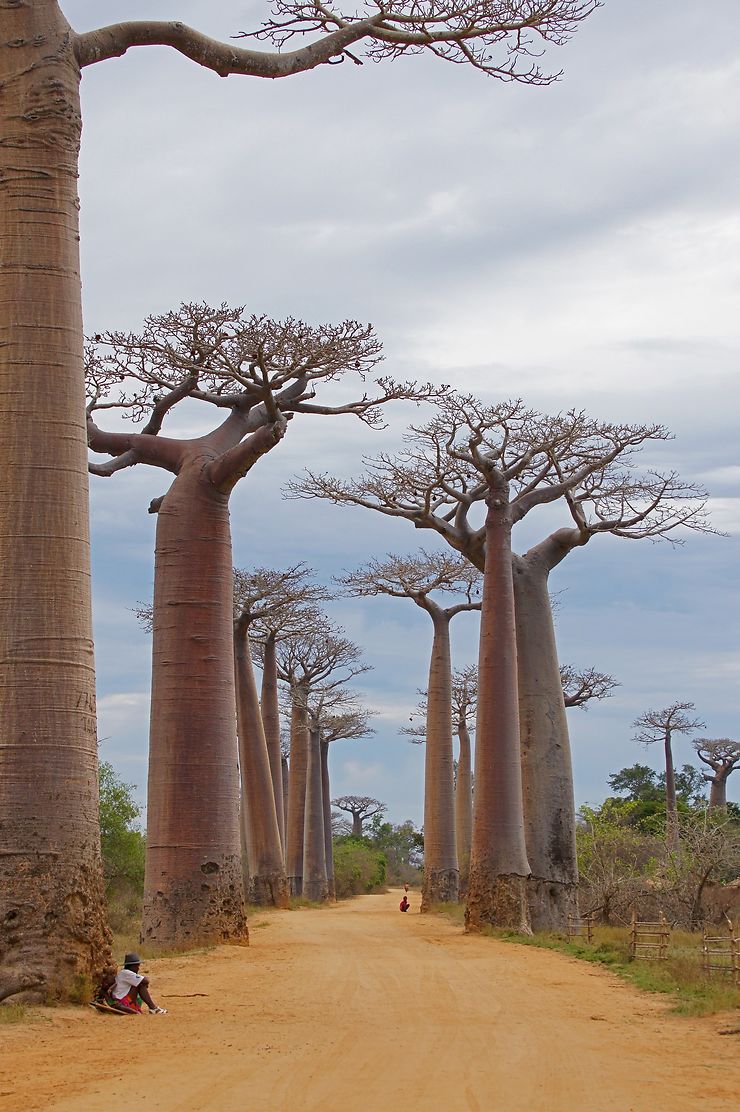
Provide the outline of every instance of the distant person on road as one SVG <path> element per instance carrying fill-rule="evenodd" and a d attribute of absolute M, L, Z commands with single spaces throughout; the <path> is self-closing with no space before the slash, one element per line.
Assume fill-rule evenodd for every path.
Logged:
<path fill-rule="evenodd" d="M 409 889 L 408 883 L 404 883 L 404 892 L 407 893 L 408 893 Z"/>
<path fill-rule="evenodd" d="M 116 975 L 115 981 L 108 992 L 105 1003 L 118 1011 L 134 1014 L 142 1014 L 142 1002 L 147 1005 L 149 1012 L 156 1015 L 164 1015 L 168 1012 L 154 1002 L 149 991 L 149 978 L 139 974 L 141 960 L 137 953 L 126 953 L 123 966 Z"/>
<path fill-rule="evenodd" d="M 409 910 L 410 904 L 405 893 L 399 905 L 399 910 L 402 912 L 406 912 Z"/>

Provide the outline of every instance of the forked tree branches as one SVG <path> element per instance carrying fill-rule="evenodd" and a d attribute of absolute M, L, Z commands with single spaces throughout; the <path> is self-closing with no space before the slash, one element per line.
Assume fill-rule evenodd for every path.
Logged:
<path fill-rule="evenodd" d="M 274 79 L 309 70 L 321 64 L 342 61 L 345 55 L 361 65 L 355 46 L 374 61 L 427 51 L 451 63 L 468 64 L 498 79 L 546 86 L 561 75 L 542 69 L 538 61 L 548 45 L 562 45 L 577 30 L 578 26 L 600 6 L 600 0 L 413 0 L 409 3 L 371 3 L 361 13 L 316 0 L 274 0 L 271 14 L 256 31 L 240 32 L 235 38 L 267 41 L 278 49 L 273 53 L 257 51 L 219 42 L 178 21 L 126 21 L 74 36 L 75 50 L 81 68 L 123 54 L 134 46 L 168 46 L 222 77 L 237 74 Z M 288 42 L 308 34 L 319 36 L 312 42 L 289 52 L 282 49 Z"/>
<path fill-rule="evenodd" d="M 594 668 L 579 670 L 570 665 L 561 665 L 560 673 L 565 706 L 587 709 L 588 702 L 592 700 L 600 700 L 610 697 L 620 684 L 609 674 L 601 673 Z"/>

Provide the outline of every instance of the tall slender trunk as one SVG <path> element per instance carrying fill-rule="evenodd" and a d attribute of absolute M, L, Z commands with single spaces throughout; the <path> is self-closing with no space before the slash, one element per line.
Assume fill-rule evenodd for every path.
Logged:
<path fill-rule="evenodd" d="M 77 997 L 110 959 L 110 940 L 105 913 L 98 820 L 97 740 L 91 610 L 87 464 L 78 233 L 77 169 L 81 126 L 78 70 L 68 25 L 54 0 L 23 4 L 5 1 L 0 19 L 0 306 L 0 410 L 3 419 L 0 440 L 0 998 L 26 989 L 28 999 Z"/>
<path fill-rule="evenodd" d="M 527 885 L 531 924 L 534 930 L 566 931 L 568 914 L 576 914 L 578 905 L 578 875 L 576 849 L 575 810 L 569 737 L 548 587 L 548 567 L 543 559 L 514 556 L 513 566 L 515 599 L 523 798 L 527 857 L 532 873 Z"/>
<path fill-rule="evenodd" d="M 254 852 L 250 843 L 251 839 L 251 824 L 249 819 L 248 800 L 242 783 L 240 791 L 240 803 L 239 820 L 241 855 L 243 885 L 245 898 L 248 904 L 253 902 L 251 878 L 251 863 L 254 858 Z"/>
<path fill-rule="evenodd" d="M 475 803 L 466 920 L 468 930 L 476 930 L 486 923 L 528 932 L 527 879 L 530 871 L 526 853 L 522 795 L 515 624 L 511 542 L 511 517 L 507 491 L 492 488 L 487 498 L 486 551 L 480 639 L 475 772 Z"/>
<path fill-rule="evenodd" d="M 307 899 L 322 903 L 328 899 L 328 886 L 325 851 L 324 828 L 324 813 L 321 760 L 321 729 L 310 729 L 308 733 L 308 753 L 304 823 L 303 890 L 303 894 Z"/>
<path fill-rule="evenodd" d="M 720 810 L 727 810 L 727 800 L 726 796 L 727 786 L 727 780 L 729 776 L 729 771 L 725 773 L 715 771 L 714 777 L 710 783 L 709 811 Z"/>
<path fill-rule="evenodd" d="M 247 624 L 238 620 L 234 624 L 234 643 L 239 751 L 242 786 L 250 832 L 248 840 L 250 855 L 250 897 L 256 904 L 288 907 L 288 889 L 283 860 L 270 765 L 252 659 Z"/>
<path fill-rule="evenodd" d="M 449 628 L 450 618 L 428 599 L 426 604 L 433 622 L 434 634 L 428 681 L 425 761 L 424 834 L 424 876 L 420 911 L 426 912 L 432 903 L 457 901 L 459 881 L 454 812 L 454 771 L 451 718 L 452 691 Z"/>
<path fill-rule="evenodd" d="M 281 769 L 282 779 L 283 801 L 283 823 L 287 839 L 287 810 L 289 795 L 290 776 L 288 760 L 287 757 L 281 755 Z"/>
<path fill-rule="evenodd" d="M 460 875 L 460 888 L 461 894 L 467 891 L 471 849 L 473 802 L 472 785 L 471 750 L 470 736 L 465 722 L 462 718 L 457 725 L 457 734 L 459 741 L 459 750 L 455 791 L 455 825 Z"/>
<path fill-rule="evenodd" d="M 265 641 L 261 693 L 261 712 L 273 786 L 273 792 L 283 858 L 285 854 L 285 811 L 283 793 L 282 759 L 280 740 L 280 722 L 278 692 L 278 681 L 274 633 L 270 633 Z"/>
<path fill-rule="evenodd" d="M 204 457 L 195 456 L 186 462 L 162 502 L 157 523 L 153 620 L 153 660 L 148 800 L 148 829 L 142 940 L 160 946 L 247 938 L 241 867 L 238 804 L 239 796 L 233 654 L 233 583 L 228 501 L 203 475 Z"/>
<path fill-rule="evenodd" d="M 674 765 L 671 742 L 671 732 L 667 730 L 665 736 L 664 746 L 666 773 L 666 843 L 669 849 L 674 850 L 678 848 L 679 840 L 679 829 Z"/>
<path fill-rule="evenodd" d="M 308 731 L 306 693 L 303 685 L 295 684 L 291 692 L 290 769 L 288 807 L 286 831 L 286 866 L 291 896 L 302 896 L 304 823 L 308 750 Z"/>
<path fill-rule="evenodd" d="M 328 892 L 330 900 L 336 900 L 336 889 L 334 871 L 331 800 L 330 781 L 328 763 L 329 743 L 322 741 L 321 746 L 321 766 L 324 836 Z"/>

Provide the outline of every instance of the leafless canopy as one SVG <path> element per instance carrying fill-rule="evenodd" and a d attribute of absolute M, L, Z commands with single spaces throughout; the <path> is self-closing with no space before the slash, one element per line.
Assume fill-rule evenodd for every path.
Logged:
<path fill-rule="evenodd" d="M 328 744 L 340 740 L 360 740 L 375 734 L 375 728 L 369 723 L 374 713 L 368 708 L 360 704 L 360 696 L 343 686 L 325 688 L 315 688 L 310 695 L 307 706 L 310 727 L 320 732 L 322 743 Z"/>
<path fill-rule="evenodd" d="M 190 303 L 166 314 L 148 317 L 141 333 L 108 332 L 96 335 L 87 347 L 86 365 L 88 440 L 91 450 L 112 457 L 107 463 L 90 464 L 90 471 L 102 477 L 143 462 L 177 473 L 183 464 L 186 442 L 159 436 L 168 411 L 187 398 L 233 415 L 220 431 L 222 455 L 208 464 L 214 484 L 228 491 L 244 472 L 243 458 L 251 434 L 265 426 L 274 426 L 282 436 L 286 420 L 298 413 L 325 415 L 351 414 L 373 428 L 382 426 L 382 405 L 400 399 L 418 400 L 439 396 L 440 388 L 376 376 L 369 388 L 367 382 L 382 358 L 382 347 L 371 326 L 348 320 L 338 325 L 313 326 L 292 318 L 281 321 L 247 314 L 244 308 Z M 119 410 L 136 423 L 144 422 L 139 434 L 107 433 L 96 425 L 94 416 L 105 410 Z M 328 406 L 314 401 L 320 385 L 343 381 L 342 396 L 347 396 L 347 376 L 360 380 L 356 399 Z"/>
<path fill-rule="evenodd" d="M 480 609 L 481 575 L 467 560 L 452 553 L 436 553 L 423 550 L 408 556 L 387 555 L 384 560 L 371 560 L 361 568 L 337 578 L 345 594 L 351 596 L 374 596 L 382 594 L 400 598 L 410 598 L 423 608 L 428 608 L 430 594 L 438 593 L 462 595 L 462 601 L 448 608 L 447 613 L 453 615 L 461 610 Z"/>
<path fill-rule="evenodd" d="M 592 535 L 606 532 L 630 539 L 665 538 L 680 544 L 673 532 L 681 527 L 711 533 L 706 511 L 706 491 L 671 472 L 637 471 L 632 464 L 636 453 L 647 443 L 670 440 L 672 435 L 661 425 L 619 425 L 595 421 L 578 410 L 550 417 L 528 410 L 520 400 L 489 406 L 470 396 L 451 394 L 436 401 L 437 413 L 427 425 L 410 427 L 402 452 L 366 458 L 366 472 L 357 479 L 345 480 L 310 471 L 287 487 L 291 497 L 321 497 L 337 504 L 353 504 L 412 521 L 417 528 L 431 528 L 482 570 L 485 562 L 484 528 L 470 522 L 471 509 L 485 500 L 493 484 L 506 488 L 515 524 L 536 506 L 564 499 L 572 524 L 561 539 L 570 547 L 586 543 Z"/>
<path fill-rule="evenodd" d="M 259 52 L 216 41 L 179 22 L 127 21 L 75 36 L 76 55 L 82 67 L 123 54 L 134 46 L 167 45 L 222 76 L 237 74 L 277 78 L 311 69 L 320 64 L 342 61 L 345 56 L 360 65 L 357 48 L 374 61 L 425 51 L 458 64 L 467 63 L 498 79 L 541 85 L 548 84 L 560 75 L 541 70 L 538 60 L 548 45 L 562 45 L 600 4 L 601 0 L 413 0 L 409 3 L 367 3 L 361 11 L 324 4 L 318 0 L 274 0 L 270 17 L 255 31 L 241 31 L 235 38 L 267 41 L 277 47 L 277 53 Z M 307 45 L 290 51 L 282 48 L 306 34 L 319 36 Z"/>
<path fill-rule="evenodd" d="M 320 690 L 325 694 L 345 685 L 354 678 L 369 671 L 370 666 L 362 662 L 362 649 L 343 635 L 344 631 L 332 626 L 324 618 L 324 624 L 293 638 L 286 638 L 277 646 L 277 662 L 279 678 L 292 687 L 300 686 L 307 690 Z"/>
<path fill-rule="evenodd" d="M 693 702 L 677 702 L 659 710 L 650 710 L 635 720 L 632 727 L 636 730 L 633 740 L 644 745 L 670 740 L 673 734 L 691 734 L 704 727 L 705 723 L 700 719 L 690 717 L 690 713 L 696 709 Z"/>
<path fill-rule="evenodd" d="M 371 797 L 354 795 L 344 795 L 331 800 L 331 805 L 350 814 L 361 823 L 366 819 L 378 813 L 384 813 L 387 809 L 387 805 Z"/>
<path fill-rule="evenodd" d="M 249 627 L 251 639 L 258 640 L 270 635 L 278 640 L 312 630 L 321 617 L 316 604 L 329 598 L 326 589 L 314 582 L 315 571 L 304 564 L 300 563 L 284 570 L 257 568 L 250 571 L 234 568 L 234 618 Z"/>
<path fill-rule="evenodd" d="M 728 738 L 710 739 L 706 738 L 692 742 L 693 746 L 700 760 L 713 770 L 715 774 L 725 779 L 740 766 L 740 743 Z M 703 772 L 703 778 L 709 782 L 713 782 L 715 777 Z"/>
<path fill-rule="evenodd" d="M 570 665 L 561 665 L 560 670 L 565 706 L 587 709 L 588 702 L 594 699 L 601 700 L 610 697 L 620 684 L 610 675 L 598 672 L 595 668 L 579 670 Z"/>

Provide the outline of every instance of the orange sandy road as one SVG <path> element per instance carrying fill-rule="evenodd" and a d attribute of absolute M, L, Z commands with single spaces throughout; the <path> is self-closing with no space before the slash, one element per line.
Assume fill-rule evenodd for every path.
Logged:
<path fill-rule="evenodd" d="M 660 998 L 640 994 L 606 972 L 554 953 L 466 936 L 442 919 L 398 914 L 398 894 L 366 897 L 321 911 L 275 912 L 253 917 L 250 948 L 221 947 L 209 953 L 147 962 L 156 999 L 171 1009 L 168 1017 L 107 1017 L 87 1008 L 47 1010 L 37 1022 L 0 1028 L 0 1107 L 28 1112 L 45 1109 L 122 1112 L 134 1105 L 171 1112 L 280 1112 L 284 1110 L 380 1112 L 396 1108 L 414 1112 L 581 1112 L 711 1112 L 734 1109 L 740 1085 L 736 1038 L 718 1036 L 723 1020 L 686 1020 L 668 1015 Z"/>

